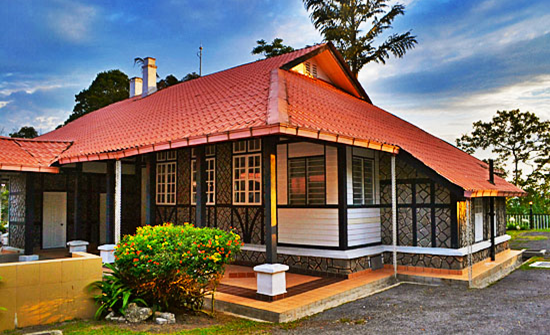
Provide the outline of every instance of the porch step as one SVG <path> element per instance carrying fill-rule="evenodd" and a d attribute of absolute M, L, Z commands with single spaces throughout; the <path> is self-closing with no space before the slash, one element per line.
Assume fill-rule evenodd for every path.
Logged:
<path fill-rule="evenodd" d="M 388 288 L 397 282 L 390 271 L 383 270 L 372 271 L 370 275 L 364 275 L 351 279 L 324 278 L 330 281 L 327 285 L 311 289 L 274 302 L 266 302 L 257 300 L 253 298 L 235 294 L 229 294 L 220 292 L 215 295 L 215 310 L 232 314 L 251 319 L 272 322 L 290 322 L 308 316 L 313 315 L 348 302 L 363 298 Z M 204 303 L 205 310 L 210 310 L 212 302 L 211 297 L 206 297 Z"/>

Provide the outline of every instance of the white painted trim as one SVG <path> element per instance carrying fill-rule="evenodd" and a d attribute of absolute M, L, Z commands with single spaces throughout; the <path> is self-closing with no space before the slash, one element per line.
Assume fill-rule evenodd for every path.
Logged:
<path fill-rule="evenodd" d="M 347 250 L 337 250 L 321 249 L 277 246 L 277 252 L 280 254 L 309 257 L 321 257 L 337 259 L 353 259 L 361 257 L 376 255 L 385 252 L 393 252 L 393 245 L 378 245 L 374 246 Z M 467 246 L 459 249 L 441 248 L 432 248 L 405 246 L 397 246 L 395 251 L 402 253 L 424 254 L 442 256 L 453 256 L 462 257 L 467 255 Z M 265 245 L 251 244 L 245 244 L 241 249 L 247 251 L 265 252 Z M 490 247 L 490 241 L 484 241 L 472 245 L 472 253 L 474 253 Z M 495 245 L 503 243 L 511 239 L 510 235 L 503 235 L 495 238 Z"/>

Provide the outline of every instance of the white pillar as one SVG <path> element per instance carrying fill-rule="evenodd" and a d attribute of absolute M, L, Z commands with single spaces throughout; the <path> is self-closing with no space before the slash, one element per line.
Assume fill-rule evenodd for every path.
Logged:
<path fill-rule="evenodd" d="M 122 164 L 121 160 L 117 160 L 115 167 L 115 244 L 119 243 L 121 235 L 121 222 L 122 190 Z"/>
<path fill-rule="evenodd" d="M 393 254 L 393 258 L 394 276 L 398 275 L 397 274 L 397 233 L 397 206 L 396 183 L 396 170 L 395 165 L 396 157 L 394 153 L 391 157 L 391 182 L 392 204 L 392 236 Z"/>

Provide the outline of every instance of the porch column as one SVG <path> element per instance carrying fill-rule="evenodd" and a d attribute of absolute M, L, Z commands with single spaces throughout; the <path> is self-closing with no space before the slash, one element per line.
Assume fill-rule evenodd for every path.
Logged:
<path fill-rule="evenodd" d="M 115 164 L 112 160 L 107 162 L 106 183 L 106 244 L 114 244 L 114 238 L 115 204 L 114 198 L 115 188 Z"/>
<path fill-rule="evenodd" d="M 397 215 L 397 209 L 396 174 L 396 156 L 394 153 L 391 157 L 391 181 L 392 203 L 392 236 L 393 254 L 393 258 L 394 276 L 398 275 L 397 274 Z"/>
<path fill-rule="evenodd" d="M 206 169 L 205 146 L 199 146 L 195 147 L 196 163 L 195 171 L 196 171 L 196 202 L 195 225 L 198 227 L 206 227 L 206 212 L 207 192 Z"/>
<path fill-rule="evenodd" d="M 146 195 L 146 225 L 154 225 L 156 222 L 155 214 L 156 210 L 156 173 L 156 169 L 155 154 L 153 153 L 149 155 L 149 156 L 146 162 L 146 185 L 145 189 Z"/>
<path fill-rule="evenodd" d="M 82 186 L 82 163 L 76 163 L 75 180 L 74 199 L 74 217 L 73 240 L 83 239 L 82 214 L 81 192 Z"/>
<path fill-rule="evenodd" d="M 119 243 L 121 235 L 121 220 L 122 198 L 122 161 L 117 159 L 115 166 L 115 216 L 114 235 L 115 244 Z"/>
<path fill-rule="evenodd" d="M 347 190 L 347 164 L 346 145 L 339 145 L 337 149 L 338 169 L 338 206 L 339 214 L 338 212 L 339 224 L 339 249 L 344 250 L 348 249 L 348 213 Z"/>
<path fill-rule="evenodd" d="M 266 264 L 258 265 L 254 267 L 257 277 L 257 297 L 263 300 L 272 301 L 283 298 L 286 294 L 286 272 L 290 268 L 286 265 L 277 263 L 277 214 L 276 155 L 276 139 L 271 137 L 267 137 L 263 139 L 262 171 L 264 198 L 264 217 L 266 249 Z"/>
<path fill-rule="evenodd" d="M 25 176 L 26 181 L 25 196 L 25 245 L 24 252 L 25 256 L 29 256 L 33 255 L 34 247 L 33 239 L 34 217 L 35 219 L 34 210 L 35 205 L 34 196 L 34 174 L 29 172 Z M 28 260 L 34 260 L 33 258 Z M 35 258 L 38 259 L 38 257 Z"/>
<path fill-rule="evenodd" d="M 277 262 L 277 200 L 276 169 L 276 142 L 271 138 L 266 138 L 264 141 L 263 164 L 264 209 L 266 252 L 266 263 L 272 264 Z"/>

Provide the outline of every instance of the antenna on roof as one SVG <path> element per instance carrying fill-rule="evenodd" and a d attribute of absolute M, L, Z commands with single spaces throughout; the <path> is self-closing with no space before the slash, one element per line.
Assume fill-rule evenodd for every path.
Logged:
<path fill-rule="evenodd" d="M 199 53 L 198 51 L 197 55 L 199 58 L 199 76 L 202 76 L 202 52 L 203 48 L 202 45 L 202 41 L 199 48 Z"/>

